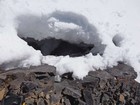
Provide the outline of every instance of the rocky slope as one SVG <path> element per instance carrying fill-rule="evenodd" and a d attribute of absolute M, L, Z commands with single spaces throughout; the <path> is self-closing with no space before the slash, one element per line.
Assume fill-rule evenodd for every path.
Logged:
<path fill-rule="evenodd" d="M 56 72 L 55 67 L 50 66 L 48 65 L 44 65 L 36 67 L 18 69 L 7 71 L 2 71 L 1 69 L 0 76 L 0 105 L 140 105 L 140 84 L 133 80 L 137 77 L 137 73 L 133 70 L 133 68 L 124 64 L 120 63 L 119 65 L 112 68 L 108 68 L 102 71 L 100 70 L 88 72 L 90 73 L 87 76 L 82 79 L 84 80 L 75 79 L 72 77 L 72 73 L 68 73 L 64 74 L 59 77 Z"/>

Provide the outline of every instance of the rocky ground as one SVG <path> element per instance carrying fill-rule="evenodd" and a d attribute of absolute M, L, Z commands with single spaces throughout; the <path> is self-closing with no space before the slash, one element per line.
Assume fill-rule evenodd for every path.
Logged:
<path fill-rule="evenodd" d="M 1 70 L 0 75 L 0 105 L 140 105 L 140 84 L 133 80 L 137 77 L 137 73 L 130 67 L 124 64 L 120 63 L 118 66 L 101 71 L 101 70 L 96 71 L 92 71 L 82 80 L 75 79 L 72 77 L 72 73 L 67 73 L 62 75 L 61 78 L 57 75 L 54 67 L 46 65 L 35 67 L 18 69 L 7 71 L 6 72 Z"/>

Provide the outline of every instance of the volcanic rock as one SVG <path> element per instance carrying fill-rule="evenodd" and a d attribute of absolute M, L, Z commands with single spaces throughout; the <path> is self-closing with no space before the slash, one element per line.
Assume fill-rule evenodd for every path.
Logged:
<path fill-rule="evenodd" d="M 127 65 L 120 63 L 116 66 L 112 68 L 108 68 L 105 70 L 90 71 L 87 76 L 82 79 L 84 80 L 75 79 L 72 77 L 72 73 L 66 73 L 62 75 L 60 75 L 61 79 L 61 81 L 56 81 L 56 76 L 59 76 L 56 73 L 55 67 L 47 65 L 43 65 L 35 67 L 25 68 L 19 68 L 12 70 L 7 71 L 0 73 L 0 105 L 8 105 L 12 104 L 21 105 L 23 103 L 27 105 L 139 105 L 140 103 L 140 84 L 133 79 L 135 79 L 137 75 L 133 68 Z"/>

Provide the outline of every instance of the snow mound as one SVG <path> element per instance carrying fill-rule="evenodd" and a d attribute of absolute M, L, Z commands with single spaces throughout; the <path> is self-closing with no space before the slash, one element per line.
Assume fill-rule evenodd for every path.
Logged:
<path fill-rule="evenodd" d="M 58 74 L 62 74 L 68 72 L 73 72 L 73 76 L 81 79 L 88 74 L 88 72 L 93 70 L 102 69 L 116 65 L 120 61 L 130 65 L 137 71 L 138 75 L 137 81 L 140 81 L 140 71 L 139 67 L 140 63 L 140 49 L 138 49 L 140 44 L 139 38 L 140 30 L 140 24 L 138 24 L 140 20 L 140 10 L 139 6 L 140 2 L 139 0 L 91 0 L 58 0 L 21 0 L 1 0 L 0 3 L 0 63 L 0 67 L 6 69 L 10 69 L 18 67 L 24 67 L 35 66 L 47 63 L 56 67 Z M 59 40 L 63 40 L 70 43 L 78 44 L 82 43 L 89 44 L 93 44 L 94 48 L 88 54 L 81 56 L 77 57 L 63 56 L 53 56 L 51 55 L 43 56 L 40 50 L 37 50 L 27 44 L 29 43 L 22 39 L 31 38 L 40 41 L 46 39 L 54 38 Z M 44 45 L 48 47 L 48 44 Z"/>

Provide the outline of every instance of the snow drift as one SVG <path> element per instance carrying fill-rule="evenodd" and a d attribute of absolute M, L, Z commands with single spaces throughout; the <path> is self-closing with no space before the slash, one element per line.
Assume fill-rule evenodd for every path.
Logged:
<path fill-rule="evenodd" d="M 137 81 L 140 81 L 140 71 L 139 67 L 140 63 L 140 51 L 139 47 L 140 43 L 139 39 L 140 29 L 140 24 L 138 24 L 140 20 L 140 15 L 139 13 L 140 9 L 139 4 L 140 4 L 139 0 L 89 0 L 66 0 L 27 0 L 1 0 L 0 3 L 0 62 L 1 68 L 8 69 L 19 67 L 24 67 L 35 66 L 47 63 L 56 67 L 58 73 L 62 74 L 66 72 L 73 72 L 73 76 L 80 78 L 82 78 L 87 75 L 89 71 L 93 70 L 102 69 L 116 65 L 120 61 L 130 65 L 137 71 L 138 75 Z M 77 44 L 82 43 L 95 46 L 92 48 L 88 54 L 81 56 L 76 57 L 64 56 L 55 56 L 51 55 L 43 56 L 40 50 L 37 50 L 29 45 L 24 39 L 31 38 L 39 41 L 52 38 L 65 41 L 70 43 Z M 54 49 L 56 45 L 52 43 L 46 43 L 45 47 L 48 47 L 49 52 L 52 45 Z"/>

